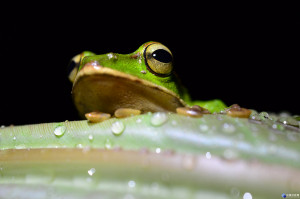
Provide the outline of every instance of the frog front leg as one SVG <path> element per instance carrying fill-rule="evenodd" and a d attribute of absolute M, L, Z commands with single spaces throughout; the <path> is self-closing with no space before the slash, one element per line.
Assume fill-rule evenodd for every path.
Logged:
<path fill-rule="evenodd" d="M 209 110 L 211 113 L 223 111 L 227 107 L 224 102 L 218 99 L 214 99 L 216 100 L 202 101 L 198 100 L 189 102 L 187 104 L 190 106 L 197 105 L 204 108 Z"/>
<path fill-rule="evenodd" d="M 111 118 L 111 114 L 107 113 L 99 112 L 89 112 L 91 113 L 86 113 L 85 116 L 88 121 L 92 123 L 97 123 L 102 122 L 106 120 Z M 141 114 L 141 110 L 129 108 L 118 108 L 114 113 L 114 117 L 119 118 L 123 118 L 132 116 L 139 115 Z"/>

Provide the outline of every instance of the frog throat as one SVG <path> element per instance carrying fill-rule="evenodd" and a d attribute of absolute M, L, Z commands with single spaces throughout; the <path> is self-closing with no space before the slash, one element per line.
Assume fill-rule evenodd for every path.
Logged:
<path fill-rule="evenodd" d="M 78 73 L 75 79 L 72 90 L 73 100 L 81 116 L 88 112 L 96 111 L 105 112 L 113 114 L 117 108 L 134 108 L 142 110 L 143 112 L 166 111 L 175 112 L 177 107 L 185 106 L 185 102 L 175 93 L 164 87 L 160 86 L 148 81 L 129 74 L 124 73 L 107 67 L 103 67 L 99 65 L 85 65 Z"/>

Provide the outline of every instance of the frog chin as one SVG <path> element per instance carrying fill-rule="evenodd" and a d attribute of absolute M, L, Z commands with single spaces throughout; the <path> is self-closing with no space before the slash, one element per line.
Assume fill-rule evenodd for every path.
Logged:
<path fill-rule="evenodd" d="M 99 64 L 91 64 L 85 66 L 79 71 L 73 84 L 72 95 L 75 105 L 78 110 L 81 117 L 84 117 L 85 113 L 96 111 L 113 114 L 119 108 L 129 108 L 138 109 L 144 112 L 155 112 L 160 111 L 175 112 L 177 107 L 185 106 L 184 101 L 177 95 L 173 92 L 163 87 L 154 84 L 146 80 L 140 79 L 138 77 L 131 75 L 109 68 L 100 66 Z"/>

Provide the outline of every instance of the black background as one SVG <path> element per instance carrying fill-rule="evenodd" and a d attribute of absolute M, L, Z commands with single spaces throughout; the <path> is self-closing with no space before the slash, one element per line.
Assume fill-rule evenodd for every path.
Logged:
<path fill-rule="evenodd" d="M 143 43 L 151 40 L 163 43 L 173 52 L 175 63 L 175 68 L 183 83 L 190 91 L 193 98 L 205 100 L 219 98 L 229 105 L 236 103 L 244 107 L 264 111 L 278 112 L 287 111 L 293 114 L 300 114 L 299 99 L 299 47 L 298 43 L 299 31 L 299 22 L 297 17 L 288 11 L 284 12 L 279 9 L 273 10 L 267 6 L 260 10 L 255 7 L 248 9 L 243 6 L 236 8 L 213 5 L 209 6 L 193 5 L 172 7 L 172 5 L 163 6 L 155 3 L 144 5 L 135 5 L 129 3 L 125 6 L 110 1 L 109 5 L 98 6 L 82 3 L 76 8 L 58 6 L 40 5 L 34 8 L 10 7 L 7 15 L 1 26 L 1 70 L 0 125 L 40 123 L 79 119 L 72 103 L 71 96 L 71 85 L 68 81 L 66 71 L 67 65 L 73 56 L 85 50 L 90 50 L 98 54 L 110 52 L 123 53 L 130 53 L 136 50 Z"/>

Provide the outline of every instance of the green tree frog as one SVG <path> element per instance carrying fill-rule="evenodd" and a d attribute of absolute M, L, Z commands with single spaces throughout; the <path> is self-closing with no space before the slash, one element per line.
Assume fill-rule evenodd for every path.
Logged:
<path fill-rule="evenodd" d="M 118 110 L 124 108 L 138 110 L 141 112 L 156 112 L 160 111 L 175 112 L 178 107 L 189 107 L 194 105 L 198 105 L 212 112 L 218 112 L 227 107 L 221 100 L 203 101 L 192 101 L 187 91 L 181 84 L 177 76 L 173 70 L 173 56 L 170 50 L 165 46 L 158 42 L 147 42 L 142 45 L 134 52 L 130 54 L 122 54 L 110 53 L 99 55 L 86 51 L 74 57 L 72 63 L 73 68 L 69 75 L 69 80 L 73 83 L 72 94 L 73 100 L 77 109 L 82 117 L 87 113 L 98 111 L 103 113 L 114 114 Z"/>

